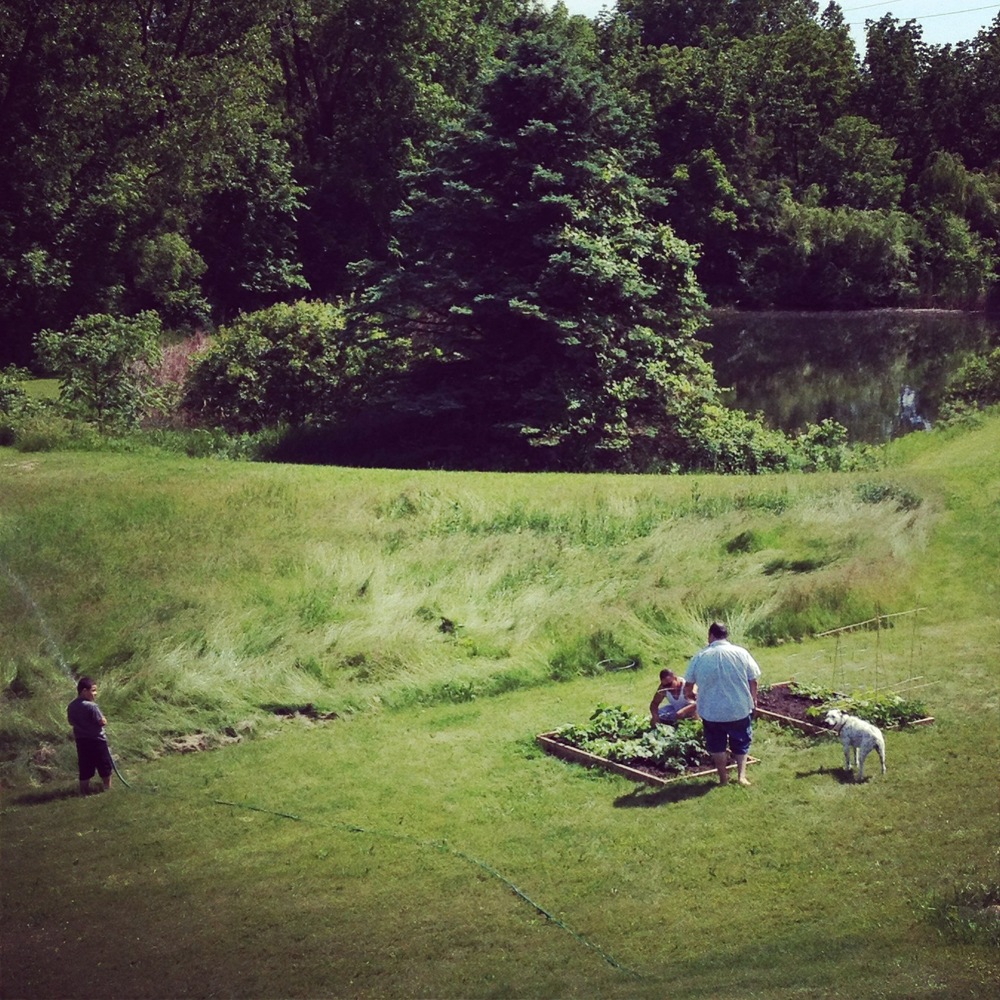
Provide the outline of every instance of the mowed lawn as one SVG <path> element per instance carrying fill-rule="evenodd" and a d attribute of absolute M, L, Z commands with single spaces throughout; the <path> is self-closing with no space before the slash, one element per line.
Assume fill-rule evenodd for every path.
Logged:
<path fill-rule="evenodd" d="M 75 798 L 71 770 L 45 784 L 7 789 L 2 817 L 2 992 L 4 997 L 974 997 L 991 995 L 1000 966 L 996 949 L 940 932 L 934 913 L 969 881 L 997 881 L 998 629 L 997 600 L 1000 421 L 976 432 L 905 444 L 882 475 L 919 493 L 934 513 L 922 526 L 927 538 L 883 571 L 888 612 L 925 608 L 893 629 L 753 647 L 768 681 L 849 682 L 910 687 L 928 703 L 935 724 L 887 734 L 889 772 L 859 785 L 845 779 L 839 743 L 757 723 L 749 790 L 696 779 L 658 790 L 551 758 L 536 748 L 535 735 L 563 723 L 584 721 L 600 702 L 645 710 L 659 665 L 648 651 L 639 669 L 544 681 L 527 669 L 522 686 L 482 696 L 457 688 L 455 699 L 359 708 L 324 723 L 296 717 L 213 752 L 127 760 L 111 794 Z M 724 590 L 725 556 L 699 582 L 707 609 Z M 80 609 L 55 614 L 37 594 L 56 636 Z M 672 664 L 694 641 L 664 633 Z M 625 570 L 621 550 L 608 548 L 603 564 Z M 609 571 L 608 601 L 619 602 L 623 588 Z M 765 513 L 743 530 L 774 530 Z"/>

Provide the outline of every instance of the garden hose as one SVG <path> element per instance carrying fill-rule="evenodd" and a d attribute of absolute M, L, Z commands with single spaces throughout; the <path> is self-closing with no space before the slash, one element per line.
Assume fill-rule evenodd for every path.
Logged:
<path fill-rule="evenodd" d="M 113 769 L 115 773 L 125 786 L 131 788 L 131 784 L 126 780 L 120 771 L 114 758 L 112 754 L 111 758 Z"/>
<path fill-rule="evenodd" d="M 427 841 L 405 834 L 368 829 L 357 825 L 329 821 L 321 824 L 332 828 L 379 837 L 385 837 L 435 849 L 473 864 L 495 877 L 509 888 L 515 895 L 534 908 L 536 912 L 569 934 L 582 944 L 594 951 L 613 967 L 624 973 L 641 978 L 641 974 L 621 964 L 601 948 L 574 930 L 556 916 L 541 906 L 505 876 L 489 865 L 450 845 L 445 841 Z M 304 818 L 298 815 L 262 807 L 248 803 L 241 803 L 220 799 L 213 799 L 213 804 L 263 813 L 303 823 Z"/>

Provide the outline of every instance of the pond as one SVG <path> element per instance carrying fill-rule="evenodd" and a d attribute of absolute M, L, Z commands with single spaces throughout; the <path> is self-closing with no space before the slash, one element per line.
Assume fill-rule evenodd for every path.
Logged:
<path fill-rule="evenodd" d="M 732 390 L 726 394 L 730 404 L 749 412 L 762 412 L 769 424 L 791 433 L 830 417 L 847 427 L 851 440 L 878 444 L 908 431 L 928 428 L 936 420 L 948 377 L 972 354 L 1000 345 L 1000 317 L 976 313 L 930 310 L 885 310 L 850 312 L 746 312 L 712 310 L 710 326 L 699 335 L 711 346 L 706 355 L 713 364 L 719 384 Z"/>

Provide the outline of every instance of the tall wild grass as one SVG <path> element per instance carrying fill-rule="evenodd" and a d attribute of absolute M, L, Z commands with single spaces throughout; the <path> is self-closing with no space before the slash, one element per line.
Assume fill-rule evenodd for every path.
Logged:
<path fill-rule="evenodd" d="M 850 474 L 751 478 L 464 474 L 234 464 L 163 456 L 6 452 L 0 470 L 5 511 L 0 526 L 0 601 L 9 629 L 0 665 L 10 692 L 2 737 L 9 747 L 5 767 L 23 772 L 39 745 L 65 742 L 60 706 L 72 684 L 53 659 L 53 642 L 70 673 L 100 677 L 103 706 L 116 717 L 119 749 L 131 756 L 154 755 L 173 738 L 195 732 L 221 736 L 235 727 L 269 729 L 275 710 L 307 706 L 339 714 L 470 699 L 599 672 L 604 660 L 677 667 L 702 644 L 707 621 L 724 617 L 743 641 L 774 645 L 915 603 L 908 567 L 919 557 L 937 513 L 933 496 L 900 505 L 898 490 L 920 493 L 906 482 L 873 503 Z"/>

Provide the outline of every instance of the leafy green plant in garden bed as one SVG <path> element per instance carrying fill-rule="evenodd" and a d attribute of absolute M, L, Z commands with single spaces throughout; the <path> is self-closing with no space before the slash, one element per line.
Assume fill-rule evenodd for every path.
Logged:
<path fill-rule="evenodd" d="M 823 688 L 816 685 L 801 685 L 794 682 L 789 686 L 792 693 L 808 698 L 813 703 L 806 709 L 806 715 L 811 718 L 821 719 L 828 710 L 836 708 L 880 726 L 904 725 L 927 717 L 928 711 L 926 705 L 918 700 L 887 692 L 865 692 L 849 695 Z"/>
<path fill-rule="evenodd" d="M 693 766 L 704 763 L 706 753 L 700 724 L 691 721 L 683 722 L 675 727 L 665 726 L 649 729 L 647 720 L 634 714 L 623 708 L 599 705 L 592 714 L 587 725 L 566 725 L 555 731 L 555 737 L 561 741 L 597 756 L 625 765 L 654 767 L 669 772 L 682 772 Z"/>

